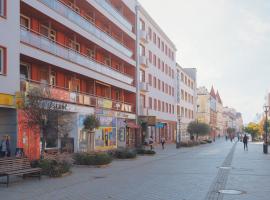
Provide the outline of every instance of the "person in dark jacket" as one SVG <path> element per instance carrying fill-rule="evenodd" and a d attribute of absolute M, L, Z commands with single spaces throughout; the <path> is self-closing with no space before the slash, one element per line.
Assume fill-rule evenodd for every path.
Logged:
<path fill-rule="evenodd" d="M 243 138 L 244 148 L 244 150 L 248 150 L 248 138 L 246 134 L 245 134 Z"/>

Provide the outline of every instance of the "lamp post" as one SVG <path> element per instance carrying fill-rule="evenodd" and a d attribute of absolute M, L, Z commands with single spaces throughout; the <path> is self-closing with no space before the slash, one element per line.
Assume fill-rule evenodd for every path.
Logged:
<path fill-rule="evenodd" d="M 178 124 L 177 133 L 177 137 L 176 148 L 180 148 L 181 138 L 181 117 L 182 116 L 178 115 L 178 119 L 177 124 Z"/>
<path fill-rule="evenodd" d="M 265 138 L 263 146 L 263 153 L 267 154 L 268 152 L 268 114 L 270 107 L 270 106 L 266 106 L 265 104 L 264 109 L 264 111 L 266 116 L 265 121 Z"/>

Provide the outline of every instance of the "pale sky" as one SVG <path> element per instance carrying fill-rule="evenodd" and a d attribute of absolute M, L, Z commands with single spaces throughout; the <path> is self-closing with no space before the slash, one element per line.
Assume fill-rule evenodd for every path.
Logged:
<path fill-rule="evenodd" d="M 262 113 L 266 94 L 270 87 L 270 0 L 138 0 L 171 39 L 177 47 L 177 62 L 184 67 L 196 67 L 198 70 L 198 86 L 205 86 L 209 89 L 213 85 L 219 92 L 225 106 L 233 107 L 243 114 L 244 123 L 255 120 L 256 113 Z"/>

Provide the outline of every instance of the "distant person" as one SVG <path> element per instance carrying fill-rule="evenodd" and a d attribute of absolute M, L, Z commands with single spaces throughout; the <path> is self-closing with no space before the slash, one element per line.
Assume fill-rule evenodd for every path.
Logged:
<path fill-rule="evenodd" d="M 10 144 L 8 136 L 3 136 L 3 137 L 0 144 L 0 156 L 3 157 L 10 156 Z"/>
<path fill-rule="evenodd" d="M 162 149 L 165 149 L 165 138 L 163 136 L 161 139 Z"/>
<path fill-rule="evenodd" d="M 226 134 L 225 138 L 227 142 L 228 139 L 228 136 Z"/>
<path fill-rule="evenodd" d="M 245 148 L 243 149 L 248 151 L 248 138 L 246 134 L 245 134 L 243 138 L 244 147 Z"/>
<path fill-rule="evenodd" d="M 154 137 L 150 136 L 149 141 L 150 149 L 153 150 L 153 142 L 154 144 L 153 138 Z"/>

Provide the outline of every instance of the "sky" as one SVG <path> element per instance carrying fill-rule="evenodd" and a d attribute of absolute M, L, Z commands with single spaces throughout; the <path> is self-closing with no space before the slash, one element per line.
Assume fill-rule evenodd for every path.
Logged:
<path fill-rule="evenodd" d="M 263 106 L 265 102 L 265 97 L 270 88 L 270 46 L 270 0 L 165 0 L 138 0 L 175 44 L 177 48 L 176 61 L 183 67 L 197 67 L 198 86 L 205 86 L 210 90 L 211 86 L 218 90 L 225 106 L 232 107 L 243 114 L 244 123 L 256 120 L 256 113 L 263 113 Z"/>

